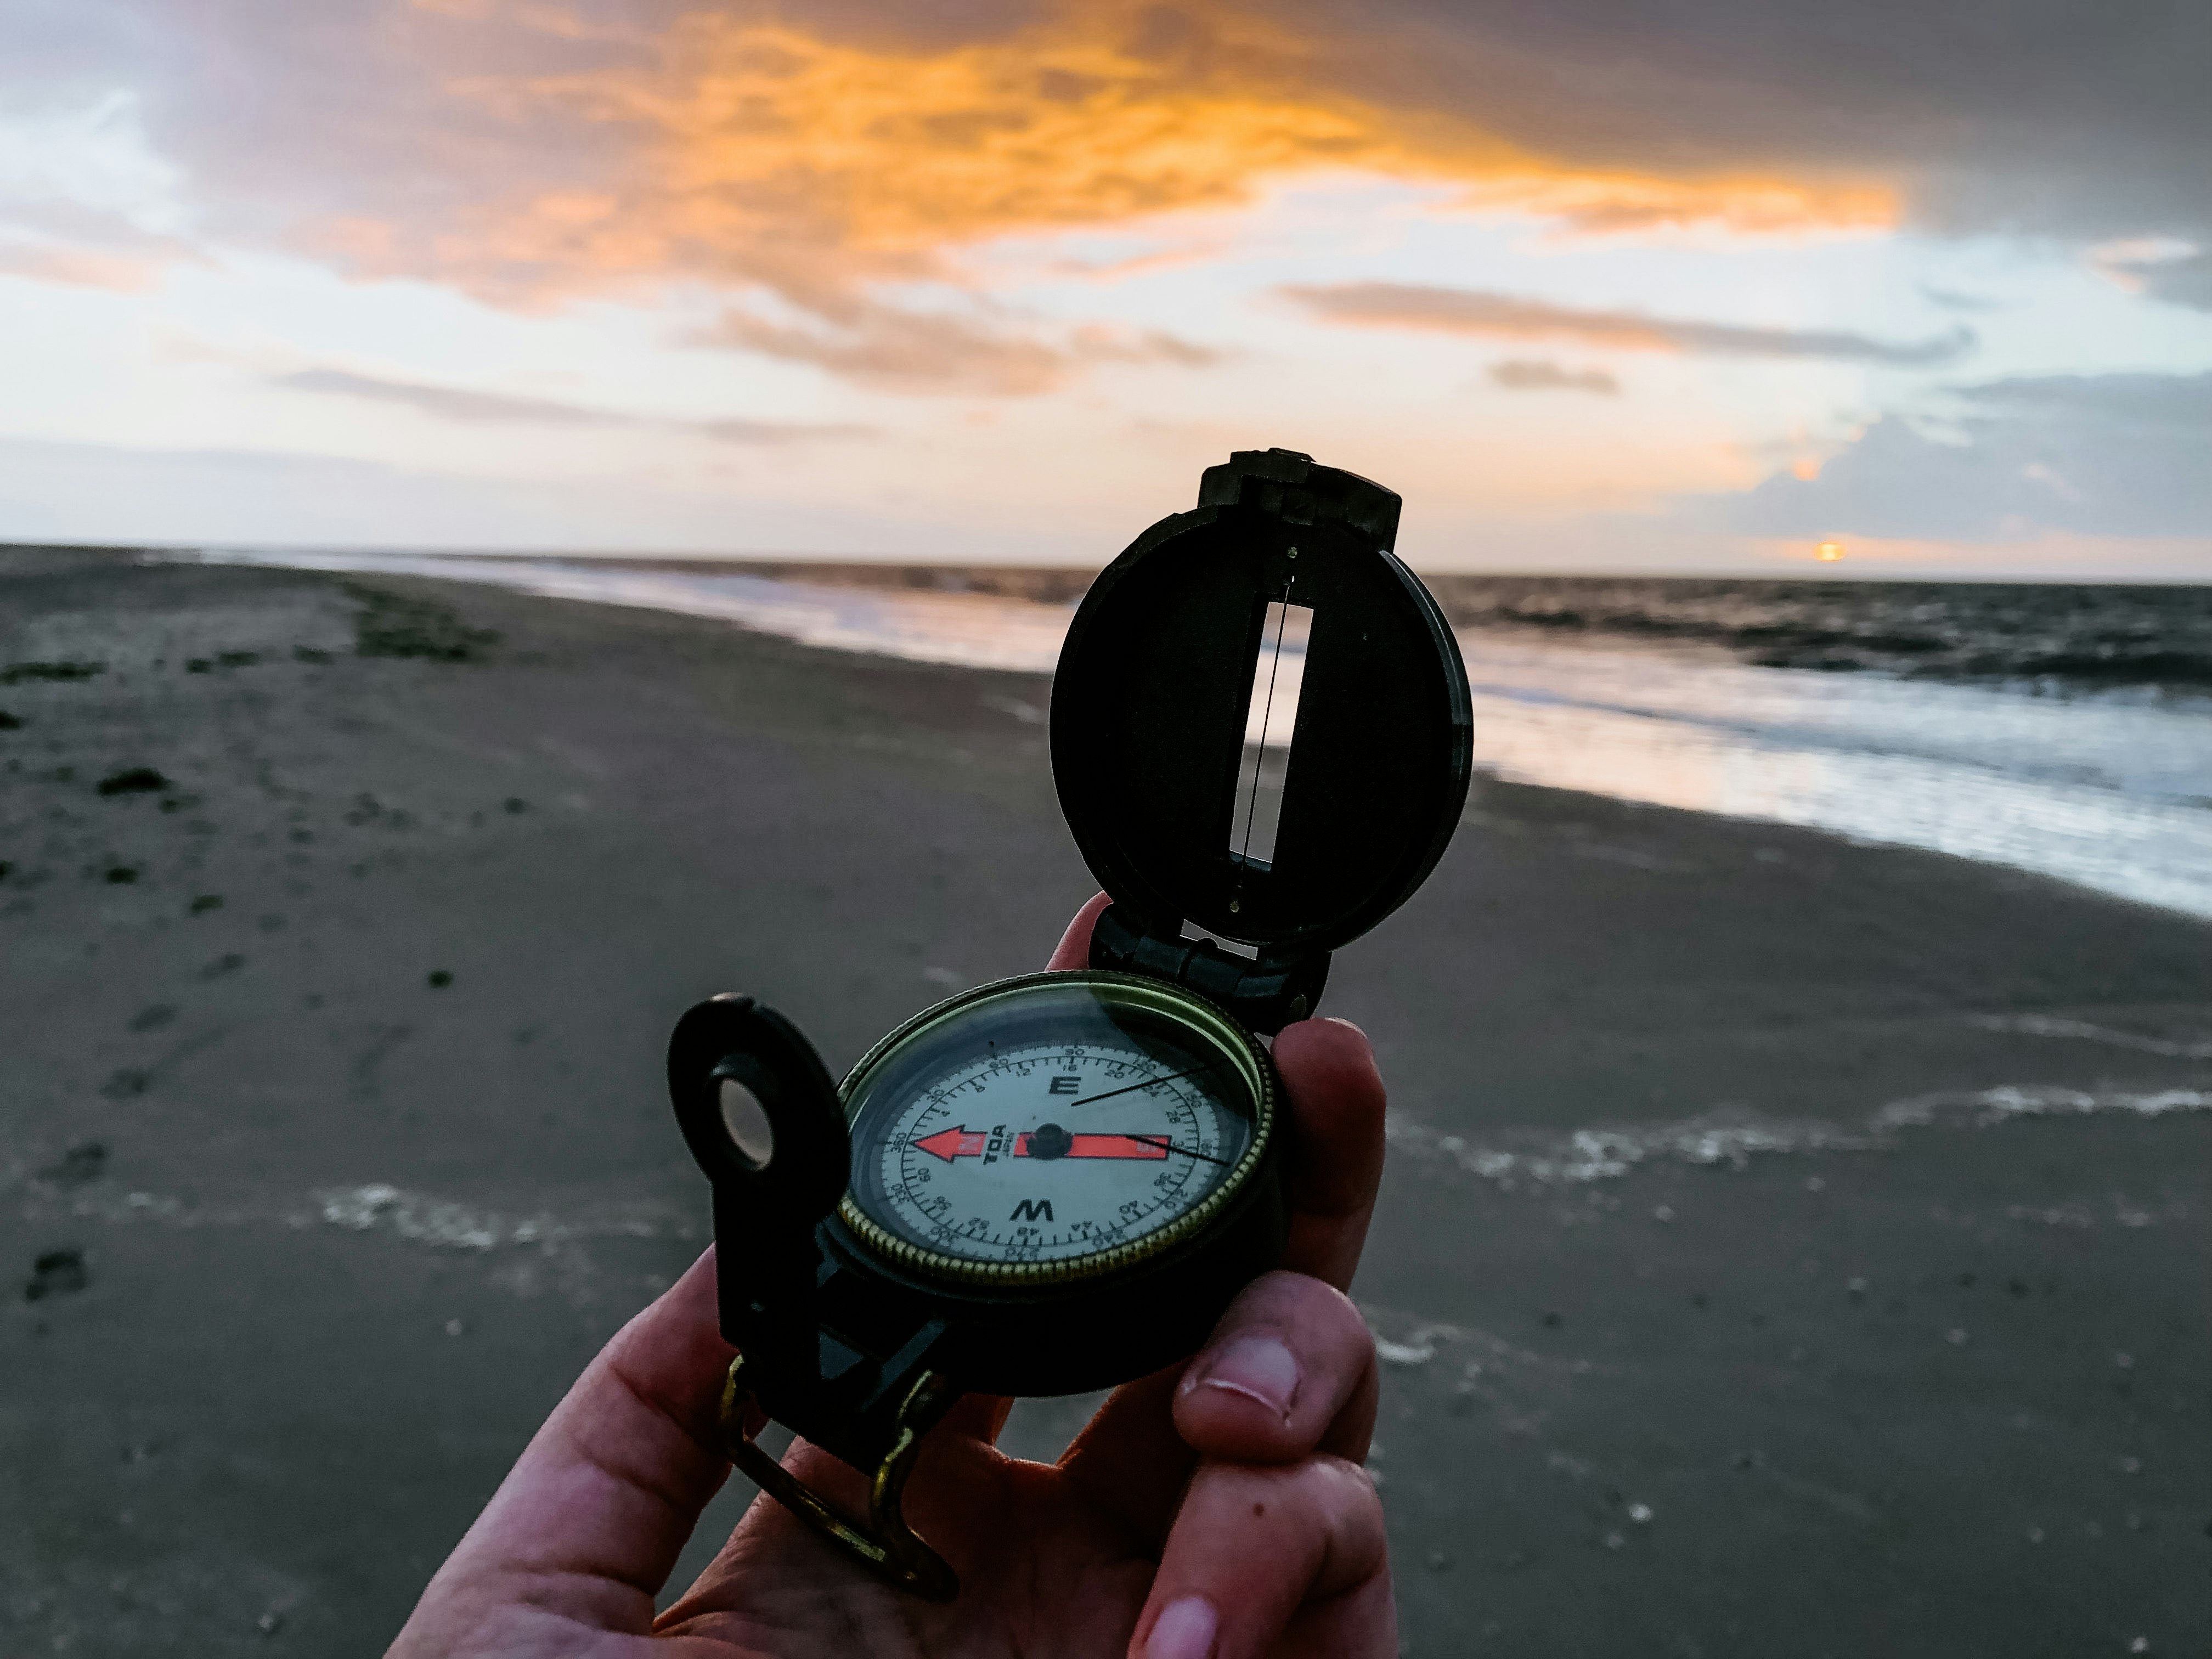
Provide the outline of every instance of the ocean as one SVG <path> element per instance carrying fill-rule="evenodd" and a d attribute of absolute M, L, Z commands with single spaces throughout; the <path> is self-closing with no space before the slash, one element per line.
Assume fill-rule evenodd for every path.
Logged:
<path fill-rule="evenodd" d="M 1474 692 L 1475 764 L 1499 779 L 1827 831 L 1863 842 L 1919 848 L 2049 876 L 2146 904 L 2212 918 L 2212 587 L 1518 577 L 1440 574 L 1428 579 L 1456 630 Z M 960 568 L 465 556 L 210 547 L 160 556 L 485 582 L 546 596 L 708 616 L 819 647 L 975 667 L 1049 673 L 1088 572 Z M 1296 697 L 1296 650 L 1285 653 L 1279 696 Z"/>

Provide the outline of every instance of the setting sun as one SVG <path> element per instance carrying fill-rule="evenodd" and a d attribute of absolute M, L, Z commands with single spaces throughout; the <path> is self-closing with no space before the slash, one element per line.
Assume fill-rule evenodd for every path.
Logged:
<path fill-rule="evenodd" d="M 1840 561 L 1844 557 L 1844 550 L 1841 544 L 1831 540 L 1818 544 L 1815 550 L 1815 557 L 1819 562 L 1830 562 Z"/>

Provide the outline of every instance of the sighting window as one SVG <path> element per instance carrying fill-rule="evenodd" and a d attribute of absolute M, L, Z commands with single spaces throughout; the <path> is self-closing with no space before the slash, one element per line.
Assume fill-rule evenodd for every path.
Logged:
<path fill-rule="evenodd" d="M 1312 608 L 1279 601 L 1267 604 L 1248 703 L 1246 727 L 1230 838 L 1231 854 L 1243 862 L 1261 871 L 1272 866 L 1313 616 Z"/>

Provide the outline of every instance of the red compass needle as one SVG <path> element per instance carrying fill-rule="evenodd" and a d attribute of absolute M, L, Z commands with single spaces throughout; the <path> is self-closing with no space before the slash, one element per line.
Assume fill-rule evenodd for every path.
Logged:
<path fill-rule="evenodd" d="M 1077 1133 L 1066 1136 L 1066 1149 L 1047 1154 L 1031 1152 L 1032 1133 L 1024 1133 L 1014 1137 L 1008 1155 L 1021 1158 L 1045 1156 L 1081 1158 L 1135 1159 L 1165 1159 L 1171 1146 L 1166 1139 L 1111 1133 Z M 961 1125 L 911 1142 L 915 1148 L 949 1163 L 961 1158 L 983 1156 L 990 1139 L 988 1131 L 968 1131 Z"/>

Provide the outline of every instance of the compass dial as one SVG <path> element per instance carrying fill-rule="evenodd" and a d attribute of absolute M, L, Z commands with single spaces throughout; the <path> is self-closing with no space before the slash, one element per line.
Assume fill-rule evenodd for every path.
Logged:
<path fill-rule="evenodd" d="M 1115 974 L 1058 974 L 991 987 L 933 1010 L 888 1040 L 847 1081 L 854 1167 L 845 1218 L 868 1243 L 906 1264 L 957 1278 L 1060 1278 L 1106 1270 L 1171 1246 L 1218 1212 L 1258 1158 L 1273 1108 L 1264 1064 L 1249 1039 L 1210 1006 L 1173 988 Z"/>

